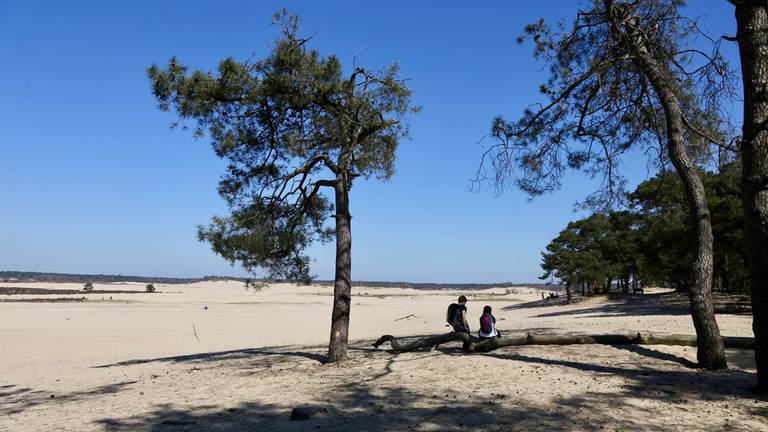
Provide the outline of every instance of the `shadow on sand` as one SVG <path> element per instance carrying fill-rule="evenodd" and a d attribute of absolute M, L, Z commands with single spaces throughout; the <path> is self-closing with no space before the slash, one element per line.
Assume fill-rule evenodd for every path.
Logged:
<path fill-rule="evenodd" d="M 416 363 L 413 367 L 425 367 L 434 356 L 464 356 L 459 347 L 447 345 L 435 349 L 398 355 L 380 352 L 358 345 L 350 350 L 359 356 L 348 366 L 328 370 L 327 381 L 311 395 L 309 404 L 298 404 L 315 410 L 320 413 L 306 421 L 290 421 L 292 406 L 250 401 L 229 406 L 217 404 L 214 394 L 209 405 L 187 406 L 160 404 L 139 415 L 102 418 L 97 423 L 107 431 L 143 431 L 162 432 L 215 430 L 224 432 L 248 430 L 292 431 L 314 430 L 359 431 L 441 430 L 446 431 L 512 430 L 595 430 L 605 426 L 629 430 L 648 429 L 648 419 L 637 412 L 638 399 L 660 401 L 669 407 L 685 407 L 691 400 L 712 402 L 738 400 L 758 401 L 752 391 L 755 381 L 754 373 L 738 370 L 711 372 L 690 369 L 692 363 L 685 358 L 644 347 L 628 346 L 605 347 L 629 352 L 646 359 L 627 366 L 606 361 L 616 356 L 609 351 L 601 358 L 577 361 L 530 354 L 534 349 L 506 349 L 484 354 L 497 359 L 529 365 L 563 369 L 574 374 L 591 373 L 596 380 L 621 378 L 624 382 L 618 392 L 587 390 L 560 399 L 556 404 L 491 392 L 464 394 L 448 391 L 451 379 L 472 379 L 469 377 L 438 376 L 434 388 L 413 387 L 396 372 L 395 365 L 403 362 Z M 265 361 L 262 357 L 283 361 L 312 360 L 312 368 L 330 368 L 320 364 L 323 359 L 309 348 L 307 352 L 264 348 L 146 360 L 142 361 L 205 362 L 248 358 L 248 364 Z M 369 368 L 369 377 L 350 382 L 342 377 L 352 368 Z M 674 419 L 664 426 L 672 429 L 691 428 L 690 419 Z M 758 416 L 768 410 L 762 397 L 760 403 L 750 407 L 749 415 Z M 695 426 L 703 429 L 722 428 L 722 423 L 707 424 L 704 420 Z M 660 369 L 659 365 L 668 362 L 686 367 L 673 366 L 669 369 Z M 134 361 L 115 365 L 140 364 Z"/>
<path fill-rule="evenodd" d="M 738 370 L 711 372 L 690 369 L 691 363 L 685 358 L 644 347 L 607 345 L 598 357 L 573 356 L 577 351 L 544 350 L 528 347 L 502 349 L 481 355 L 500 360 L 505 364 L 541 368 L 545 380 L 541 384 L 553 387 L 560 385 L 554 379 L 546 385 L 547 372 L 558 368 L 562 377 L 587 373 L 595 381 L 620 379 L 624 384 L 601 389 L 586 387 L 555 400 L 526 397 L 510 392 L 499 394 L 495 388 L 476 387 L 477 392 L 455 392 L 451 386 L 451 380 L 474 380 L 471 376 L 436 373 L 433 386 L 412 386 L 401 368 L 405 361 L 411 370 L 427 368 L 435 356 L 465 356 L 458 346 L 445 345 L 429 351 L 400 354 L 373 350 L 360 342 L 351 347 L 352 360 L 341 367 L 325 365 L 321 347 L 279 347 L 236 350 L 127 361 L 97 367 L 101 368 L 138 365 L 153 362 L 188 363 L 197 367 L 222 369 L 236 381 L 239 375 L 233 372 L 266 364 L 279 364 L 291 373 L 296 372 L 295 379 L 302 380 L 305 373 L 322 373 L 324 377 L 298 405 L 247 399 L 226 403 L 214 391 L 205 405 L 162 403 L 126 415 L 116 412 L 96 420 L 95 425 L 105 431 L 150 431 L 155 432 L 210 431 L 230 432 L 250 430 L 293 431 L 315 430 L 358 431 L 440 430 L 444 431 L 531 430 L 595 430 L 604 427 L 625 430 L 653 429 L 648 417 L 653 412 L 637 411 L 643 400 L 664 402 L 660 409 L 683 409 L 692 401 L 726 402 L 745 400 L 740 415 L 759 416 L 768 413 L 768 406 L 752 393 L 755 381 L 754 373 Z M 0 394 L 4 414 L 14 414 L 47 402 L 48 393 L 2 384 Z M 85 401 L 98 404 L 102 396 L 128 390 L 134 382 L 129 381 L 56 396 L 57 409 L 68 409 L 68 401 Z M 296 406 L 308 406 L 320 412 L 306 421 L 290 421 L 291 410 Z M 669 417 L 663 427 L 671 429 L 691 429 L 690 417 Z M 723 429 L 722 418 L 710 416 L 695 425 L 697 429 Z M 516 376 L 504 374 L 497 380 L 514 380 Z"/>
<path fill-rule="evenodd" d="M 664 292 L 638 295 L 617 293 L 599 296 L 607 299 L 609 301 L 595 305 L 589 305 L 579 308 L 541 313 L 533 316 L 538 318 L 568 316 L 593 317 L 628 316 L 668 315 L 681 316 L 690 314 L 689 300 L 687 294 L 672 292 Z M 749 314 L 748 302 L 741 296 L 734 296 L 718 295 L 713 300 L 716 313 Z M 542 308 L 552 306 L 566 306 L 565 299 L 561 298 L 517 304 L 504 307 L 504 311 Z M 571 304 L 577 306 L 587 298 L 577 297 Z"/>
<path fill-rule="evenodd" d="M 605 317 L 635 315 L 639 316 L 656 315 L 686 315 L 690 314 L 687 296 L 676 293 L 659 293 L 655 294 L 634 295 L 614 294 L 604 296 L 608 301 L 595 305 L 591 305 L 579 308 L 540 313 L 533 316 L 542 318 L 547 317 L 574 316 L 578 315 L 582 317 Z M 538 301 L 530 303 L 505 307 L 504 310 L 524 309 L 557 305 L 564 306 L 564 301 L 560 301 L 556 304 Z"/>
<path fill-rule="evenodd" d="M 736 398 L 755 398 L 750 389 L 754 382 L 754 374 L 742 371 L 705 372 L 693 370 L 660 371 L 650 367 L 633 369 L 587 362 L 553 359 L 507 351 L 484 354 L 499 359 L 568 369 L 575 373 L 586 372 L 594 373 L 596 377 L 619 377 L 627 381 L 619 393 L 610 393 L 588 390 L 574 396 L 563 398 L 554 405 L 493 392 L 483 395 L 446 392 L 446 387 L 438 385 L 427 391 L 409 388 L 408 383 L 397 379 L 381 383 L 375 380 L 390 373 L 393 362 L 420 360 L 436 355 L 455 354 L 450 348 L 442 348 L 425 355 L 391 355 L 380 376 L 370 380 L 340 384 L 330 383 L 314 400 L 323 400 L 306 405 L 321 413 L 305 421 L 290 421 L 291 406 L 250 402 L 241 403 L 233 406 L 207 405 L 191 407 L 180 407 L 169 404 L 156 405 L 150 412 L 135 416 L 100 419 L 98 423 L 107 431 L 202 431 L 213 430 L 225 432 L 248 430 L 291 431 L 315 430 L 358 431 L 440 430 L 445 431 L 514 430 L 596 430 L 606 425 L 622 430 L 648 429 L 648 419 L 637 411 L 638 398 L 662 401 L 671 406 L 685 406 L 689 400 L 726 401 Z M 693 425 L 681 418 L 665 425 L 671 429 L 689 428 Z M 639 352 L 659 360 L 681 363 L 680 359 L 654 353 Z M 695 427 L 705 429 L 722 426 L 701 421 Z M 765 409 L 764 404 L 753 407 L 751 414 L 758 415 Z"/>
<path fill-rule="evenodd" d="M 599 427 L 600 420 L 574 418 L 566 410 L 553 410 L 519 401 L 512 405 L 503 404 L 495 397 L 477 397 L 470 399 L 452 394 L 428 395 L 411 392 L 406 386 L 390 385 L 373 387 L 363 384 L 351 384 L 335 389 L 326 402 L 309 406 L 322 413 L 306 421 L 290 421 L 290 409 L 275 405 L 252 403 L 244 403 L 233 407 L 203 406 L 182 409 L 169 405 L 158 405 L 150 413 L 121 419 L 103 419 L 98 422 L 108 431 L 205 431 L 212 430 L 226 432 L 254 430 L 285 431 L 324 430 L 341 431 L 393 431 L 416 430 L 465 431 L 491 430 L 506 431 L 537 429 L 562 430 L 565 424 L 570 429 L 590 430 Z M 629 418 L 621 422 L 621 428 L 638 429 L 642 427 L 642 420 Z"/>
<path fill-rule="evenodd" d="M 629 368 L 560 359 L 552 359 L 515 353 L 492 352 L 485 355 L 507 360 L 567 368 L 624 378 L 628 381 L 624 386 L 625 391 L 614 396 L 618 398 L 628 396 L 670 401 L 692 399 L 711 400 L 726 400 L 733 397 L 766 399 L 765 395 L 755 394 L 756 382 L 755 373 L 740 370 L 708 371 L 691 369 L 685 370 L 661 370 L 641 365 L 636 368 Z M 642 351 L 654 351 L 651 357 L 685 363 L 690 363 L 686 359 L 644 348 Z M 627 346 L 613 346 L 618 349 L 627 349 Z M 649 355 L 644 352 L 640 355 Z"/>
<path fill-rule="evenodd" d="M 21 413 L 35 407 L 45 404 L 66 404 L 91 399 L 95 400 L 104 395 L 115 394 L 127 388 L 138 381 L 125 381 L 101 386 L 87 390 L 64 393 L 46 391 L 42 390 L 34 390 L 28 387 L 6 386 L 0 390 L 0 415 L 8 415 Z"/>
<path fill-rule="evenodd" d="M 297 347 L 279 346 L 274 347 L 252 348 L 212 352 L 207 352 L 184 355 L 173 356 L 142 359 L 133 359 L 109 364 L 94 366 L 94 368 L 109 368 L 119 366 L 127 366 L 144 364 L 156 362 L 177 363 L 203 362 L 233 360 L 263 356 L 267 356 L 274 357 L 275 363 L 288 360 L 292 357 L 303 358 L 316 361 L 320 363 L 324 363 L 327 357 L 316 352 L 306 351 L 286 351 L 285 348 L 295 348 Z M 306 347 L 310 350 L 315 347 Z"/>

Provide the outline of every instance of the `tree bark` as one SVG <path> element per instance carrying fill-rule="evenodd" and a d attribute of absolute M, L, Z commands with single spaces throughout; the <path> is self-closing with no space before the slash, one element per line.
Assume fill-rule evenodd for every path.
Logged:
<path fill-rule="evenodd" d="M 768 392 L 768 131 L 765 126 L 768 120 L 768 2 L 764 0 L 742 0 L 734 3 L 736 7 L 737 41 L 739 46 L 744 93 L 743 134 L 741 147 L 742 167 L 742 182 L 746 259 L 750 273 L 751 295 L 753 315 L 753 330 L 756 341 L 755 355 L 757 368 L 758 389 Z"/>
<path fill-rule="evenodd" d="M 349 182 L 341 172 L 337 177 L 337 183 L 335 187 L 336 225 L 336 262 L 333 306 L 328 358 L 329 363 L 344 361 L 347 357 L 347 353 L 351 296 L 351 216 L 349 210 Z"/>
<path fill-rule="evenodd" d="M 571 284 L 569 281 L 566 285 L 565 289 L 566 295 L 566 303 L 569 304 L 570 304 L 572 300 Z"/>
<path fill-rule="evenodd" d="M 451 332 L 446 334 L 429 336 L 402 343 L 396 337 L 389 335 L 384 335 L 372 344 L 376 348 L 387 342 L 391 343 L 392 351 L 398 353 L 407 352 L 425 348 L 432 348 L 453 341 L 462 342 L 464 351 L 469 352 L 488 352 L 500 348 L 510 346 L 535 345 L 562 345 L 585 344 L 624 345 L 632 344 L 643 345 L 658 345 L 697 346 L 697 337 L 692 335 L 658 335 L 646 334 L 618 335 L 614 334 L 594 335 L 527 335 L 522 337 L 506 338 L 493 338 L 482 340 L 477 339 L 466 333 Z M 723 337 L 721 342 L 725 347 L 743 349 L 755 349 L 755 339 L 750 337 Z"/>
<path fill-rule="evenodd" d="M 666 81 L 658 80 L 654 86 L 663 103 L 667 125 L 668 148 L 671 160 L 681 178 L 688 203 L 691 221 L 694 228 L 695 238 L 693 273 L 693 283 L 688 292 L 693 322 L 700 343 L 697 352 L 697 357 L 700 367 L 708 369 L 722 369 L 728 367 L 718 325 L 716 321 L 711 297 L 713 270 L 713 239 L 711 218 L 703 184 L 695 166 L 686 152 L 684 143 L 682 113 L 676 97 Z"/>
<path fill-rule="evenodd" d="M 453 341 L 462 341 L 464 350 L 469 352 L 472 341 L 472 336 L 464 332 L 452 332 L 444 334 L 429 336 L 402 343 L 395 337 L 391 335 L 383 335 L 376 341 L 372 345 L 376 348 L 388 341 L 394 352 L 406 352 L 424 348 L 432 348 L 445 343 Z"/>
<path fill-rule="evenodd" d="M 630 22 L 617 22 L 611 0 L 604 0 L 608 17 L 613 21 L 615 36 L 624 39 L 636 58 L 636 65 L 648 78 L 663 108 L 666 122 L 667 145 L 670 158 L 682 182 L 695 235 L 693 274 L 693 283 L 689 291 L 689 299 L 693 323 L 698 337 L 697 359 L 700 367 L 713 370 L 727 368 L 727 363 L 722 340 L 715 317 L 711 296 L 713 271 L 713 239 L 711 217 L 702 181 L 694 164 L 687 153 L 685 146 L 683 114 L 675 90 L 673 77 L 666 64 L 659 64 L 643 41 L 647 41 Z"/>

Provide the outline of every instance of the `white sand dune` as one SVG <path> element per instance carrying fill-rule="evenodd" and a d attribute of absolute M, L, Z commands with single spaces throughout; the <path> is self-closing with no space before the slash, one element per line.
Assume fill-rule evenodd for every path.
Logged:
<path fill-rule="evenodd" d="M 768 430 L 768 402 L 751 394 L 755 368 L 751 351 L 730 350 L 731 369 L 721 372 L 702 372 L 690 367 L 696 350 L 688 347 L 536 346 L 502 349 L 485 355 L 464 355 L 454 346 L 398 355 L 369 347 L 372 340 L 385 333 L 402 336 L 445 332 L 444 311 L 459 292 L 356 287 L 353 297 L 350 361 L 340 365 L 322 365 L 330 324 L 332 287 L 272 285 L 258 292 L 246 291 L 241 283 L 224 281 L 184 285 L 156 285 L 159 294 L 85 294 L 87 301 L 75 303 L 0 303 L 0 430 L 136 430 L 159 431 L 190 430 L 531 430 L 643 429 L 648 430 Z M 595 298 L 565 307 L 526 303 L 540 298 L 538 290 L 522 288 L 508 292 L 501 288 L 469 293 L 469 311 L 474 327 L 484 304 L 493 306 L 499 328 L 507 333 L 621 333 L 642 332 L 694 334 L 685 306 L 685 298 L 662 293 L 631 297 Z M 723 335 L 752 336 L 750 315 L 718 315 Z M 306 404 L 328 411 L 304 422 L 288 420 L 292 407 Z M 144 291 L 144 284 L 95 284 L 95 289 Z M 0 286 L 81 289 L 79 284 L 0 284 Z M 0 300 L 22 296 L 0 296 Z"/>

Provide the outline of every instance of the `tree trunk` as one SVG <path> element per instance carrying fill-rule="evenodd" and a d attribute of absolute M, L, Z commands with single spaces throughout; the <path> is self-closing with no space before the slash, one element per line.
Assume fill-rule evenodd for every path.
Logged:
<path fill-rule="evenodd" d="M 660 98 L 665 106 L 665 116 L 667 120 L 668 142 L 670 158 L 682 180 L 695 234 L 695 244 L 693 270 L 693 282 L 688 292 L 693 321 L 699 341 L 697 356 L 700 367 L 710 369 L 722 369 L 728 367 L 718 325 L 715 318 L 712 299 L 713 255 L 713 239 L 711 219 L 703 184 L 695 166 L 688 155 L 684 146 L 682 113 L 675 95 L 665 84 L 659 85 L 658 93 L 666 93 Z"/>
<path fill-rule="evenodd" d="M 613 334 L 595 335 L 527 335 L 522 337 L 504 338 L 493 338 L 482 340 L 477 339 L 466 333 L 451 332 L 446 334 L 423 337 L 415 339 L 402 343 L 395 337 L 390 335 L 384 335 L 372 344 L 376 348 L 387 342 L 391 343 L 392 351 L 397 353 L 413 351 L 418 349 L 431 348 L 453 341 L 460 341 L 463 345 L 463 349 L 467 352 L 487 352 L 503 347 L 529 345 L 561 345 L 584 344 L 625 345 L 629 344 L 654 345 L 697 346 L 697 337 L 690 335 L 655 335 L 647 334 L 617 335 Z M 721 343 L 729 348 L 746 349 L 755 349 L 755 339 L 748 337 L 723 337 Z"/>
<path fill-rule="evenodd" d="M 758 388 L 762 391 L 768 391 L 768 131 L 765 126 L 768 121 L 768 37 L 768 3 L 764 0 L 747 0 L 736 3 L 737 37 L 740 54 L 744 93 L 742 153 L 742 182 L 746 259 L 750 274 L 753 320 L 753 330 L 756 341 L 755 355 L 757 370 Z"/>
<path fill-rule="evenodd" d="M 347 179 L 340 173 L 337 177 L 337 184 L 335 188 L 336 224 L 336 262 L 333 306 L 328 358 L 329 363 L 342 361 L 347 358 L 347 353 L 350 309 L 351 301 L 351 216 L 349 210 L 349 187 Z"/>
<path fill-rule="evenodd" d="M 666 64 L 659 64 L 643 41 L 648 40 L 638 35 L 632 26 L 615 22 L 616 37 L 624 39 L 637 58 L 636 63 L 638 67 L 648 78 L 664 110 L 666 125 L 668 154 L 682 182 L 695 235 L 695 241 L 693 271 L 693 283 L 689 291 L 689 298 L 692 318 L 698 339 L 697 359 L 700 367 L 708 369 L 722 369 L 727 367 L 723 344 L 715 317 L 711 296 L 713 271 L 713 238 L 710 213 L 702 181 L 685 148 L 683 114 L 675 92 L 674 79 Z M 611 0 L 605 0 L 608 18 L 615 20 Z"/>
<path fill-rule="evenodd" d="M 566 285 L 565 289 L 566 295 L 566 303 L 569 304 L 570 304 L 572 299 L 571 284 L 569 281 Z"/>

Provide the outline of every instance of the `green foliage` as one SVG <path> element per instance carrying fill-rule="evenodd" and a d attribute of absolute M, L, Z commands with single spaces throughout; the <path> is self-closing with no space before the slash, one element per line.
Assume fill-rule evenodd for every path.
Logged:
<path fill-rule="evenodd" d="M 741 163 L 731 163 L 722 167 L 718 176 L 710 177 L 705 185 L 711 192 L 708 198 L 713 216 L 714 256 L 714 275 L 716 288 L 730 292 L 750 292 L 749 275 L 746 262 L 744 219 L 742 200 Z"/>
<path fill-rule="evenodd" d="M 694 238 L 680 180 L 672 173 L 666 172 L 639 185 L 629 197 L 631 207 L 636 214 L 641 215 L 643 223 L 640 230 L 638 241 L 643 258 L 643 277 L 646 283 L 674 287 L 681 290 L 687 289 L 691 282 L 691 268 L 693 260 L 693 246 Z"/>
<path fill-rule="evenodd" d="M 632 215 L 625 212 L 612 212 L 607 215 L 594 214 L 584 219 L 569 223 L 566 229 L 550 242 L 542 256 L 542 268 L 545 273 L 541 278 L 546 279 L 553 276 L 570 285 L 581 285 L 596 292 L 601 288 L 607 288 L 613 280 L 627 280 L 636 273 L 637 267 L 635 248 L 630 246 L 636 233 Z"/>
<path fill-rule="evenodd" d="M 388 179 L 394 172 L 395 152 L 400 141 L 408 135 L 407 115 L 418 110 L 411 103 L 411 91 L 400 78 L 397 64 L 375 71 L 356 66 L 352 74 L 344 75 L 340 61 L 333 55 L 324 56 L 308 46 L 312 39 L 298 37 L 298 18 L 283 11 L 274 16 L 275 23 L 280 25 L 281 33 L 268 57 L 243 61 L 228 58 L 221 61 L 216 72 L 191 70 L 173 58 L 164 69 L 155 65 L 147 69 L 153 92 L 162 110 L 174 110 L 181 121 L 194 120 L 194 136 L 209 136 L 216 154 L 229 163 L 217 190 L 230 207 L 230 216 L 215 216 L 209 225 L 199 228 L 198 239 L 211 243 L 214 251 L 233 263 L 240 262 L 247 270 L 264 269 L 272 277 L 307 280 L 310 276 L 309 258 L 303 251 L 314 241 L 328 241 L 334 233 L 325 225 L 334 207 L 320 191 L 324 186 L 348 191 L 356 177 Z"/>
<path fill-rule="evenodd" d="M 696 20 L 681 16 L 679 10 L 683 2 L 676 0 L 617 0 L 610 2 L 592 0 L 583 2 L 570 27 L 564 23 L 553 25 L 542 19 L 526 26 L 518 42 L 530 41 L 534 48 L 534 57 L 545 65 L 549 75 L 540 88 L 543 100 L 525 110 L 516 119 L 494 118 L 491 127 L 492 143 L 485 152 L 475 178 L 476 184 L 486 181 L 493 183 L 499 193 L 512 184 L 533 197 L 561 188 L 562 179 L 568 170 L 577 170 L 601 180 L 599 188 L 581 203 L 587 208 L 606 208 L 622 202 L 625 197 L 626 179 L 622 172 L 621 156 L 632 151 L 644 152 L 655 166 L 664 167 L 670 159 L 666 149 L 666 121 L 660 100 L 649 80 L 648 75 L 627 42 L 627 38 L 643 37 L 643 44 L 670 75 L 664 82 L 674 89 L 687 123 L 685 137 L 689 152 L 695 160 L 704 161 L 710 154 L 712 139 L 720 142 L 728 126 L 720 112 L 721 101 L 733 93 L 733 73 L 719 50 L 719 42 L 702 35 Z M 611 25 L 616 13 L 629 22 L 638 36 L 629 35 L 626 27 Z"/>
<path fill-rule="evenodd" d="M 153 283 L 150 283 L 146 285 L 145 290 L 148 293 L 152 293 L 156 292 L 156 289 Z"/>
<path fill-rule="evenodd" d="M 83 286 L 83 291 L 88 292 L 92 292 L 94 289 L 92 282 L 88 281 Z"/>
<path fill-rule="evenodd" d="M 679 178 L 671 173 L 664 173 L 641 184 L 629 197 L 632 208 L 642 219 L 639 242 L 643 255 L 643 275 L 647 282 L 686 290 L 692 282 L 690 270 L 693 259 L 692 252 L 694 237 Z M 712 220 L 714 244 L 714 289 L 733 292 L 747 292 L 749 288 L 744 261 L 743 236 L 743 217 L 741 203 L 740 164 L 736 161 L 722 164 L 719 173 L 701 172 Z"/>
<path fill-rule="evenodd" d="M 644 284 L 673 287 L 679 290 L 687 290 L 692 282 L 691 267 L 693 259 L 692 253 L 694 237 L 679 177 L 670 172 L 664 172 L 640 184 L 628 197 L 629 211 L 592 215 L 584 219 L 569 223 L 566 229 L 550 242 L 542 254 L 543 279 L 553 276 L 566 283 L 599 287 L 613 281 L 642 280 Z M 712 217 L 714 241 L 714 288 L 728 292 L 749 292 L 743 245 L 743 219 L 741 207 L 740 168 L 738 160 L 722 164 L 718 173 L 701 172 Z"/>

